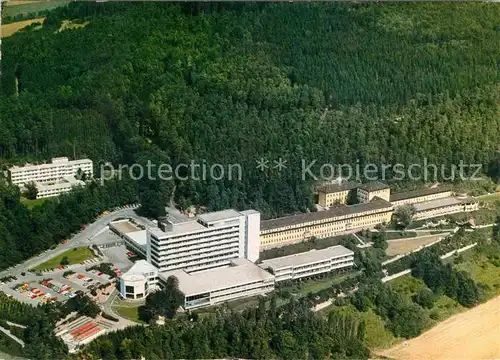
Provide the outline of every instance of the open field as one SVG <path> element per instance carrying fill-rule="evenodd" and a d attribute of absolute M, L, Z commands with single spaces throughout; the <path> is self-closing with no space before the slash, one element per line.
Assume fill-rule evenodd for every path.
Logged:
<path fill-rule="evenodd" d="M 500 296 L 465 312 L 454 316 L 443 322 L 416 338 L 397 345 L 390 349 L 377 352 L 380 355 L 399 360 L 426 359 L 441 360 L 458 359 L 491 359 L 500 358 L 500 347 L 498 341 L 500 337 Z"/>
<path fill-rule="evenodd" d="M 30 200 L 24 197 L 21 197 L 20 199 L 21 203 L 25 205 L 27 208 L 31 209 L 36 206 L 39 205 L 43 204 L 44 202 L 48 200 L 48 198 L 44 198 L 32 200 Z"/>
<path fill-rule="evenodd" d="M 131 302 L 125 301 L 117 297 L 116 297 L 112 304 L 112 309 L 114 312 L 122 317 L 132 321 L 141 323 L 142 322 L 139 318 L 138 311 L 139 307 L 145 303 L 143 301 L 135 302 Z"/>
<path fill-rule="evenodd" d="M 41 11 L 54 9 L 58 7 L 67 5 L 71 0 L 40 0 L 36 1 L 32 0 L 8 0 L 3 12 L 3 17 L 8 17 L 22 15 L 35 14 Z"/>
<path fill-rule="evenodd" d="M 43 18 L 37 18 L 29 20 L 25 20 L 12 23 L 8 24 L 1 25 L 1 37 L 4 38 L 12 35 L 22 29 L 32 24 L 37 22 L 42 23 L 44 22 L 45 18 L 41 17 Z"/>
<path fill-rule="evenodd" d="M 463 270 L 469 273 L 475 282 L 484 284 L 488 286 L 487 294 L 490 296 L 500 295 L 500 268 L 494 265 L 494 261 L 490 260 L 485 253 L 474 252 L 467 257 L 466 260 L 454 266 L 459 270 Z M 500 257 L 494 248 L 490 248 L 490 256 Z M 500 259 L 496 260 L 497 265 L 500 264 Z"/>
<path fill-rule="evenodd" d="M 500 192 L 499 192 L 491 194 L 485 195 L 484 195 L 476 197 L 478 200 L 483 201 L 500 201 Z"/>
<path fill-rule="evenodd" d="M 69 261 L 68 265 L 80 263 L 84 261 L 95 257 L 94 255 L 88 247 L 77 248 L 68 250 L 41 264 L 32 269 L 35 270 L 39 270 L 56 268 L 60 265 L 61 261 L 64 257 L 67 257 Z"/>
<path fill-rule="evenodd" d="M 386 251 L 387 256 L 394 256 L 402 254 L 405 254 L 422 246 L 424 246 L 434 242 L 438 240 L 442 236 L 430 235 L 431 236 L 420 237 L 415 239 L 411 239 L 392 240 L 388 241 L 388 247 Z"/>

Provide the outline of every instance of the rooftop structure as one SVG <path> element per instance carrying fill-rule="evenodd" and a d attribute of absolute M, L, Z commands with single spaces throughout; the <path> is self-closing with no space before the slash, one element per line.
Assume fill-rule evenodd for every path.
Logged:
<path fill-rule="evenodd" d="M 179 281 L 179 289 L 185 296 L 183 307 L 188 309 L 216 304 L 237 298 L 262 294 L 266 293 L 274 289 L 274 276 L 248 260 L 239 258 L 240 259 L 233 259 L 227 267 L 192 273 L 188 273 L 183 270 L 177 270 L 170 272 L 165 272 L 160 274 L 160 278 L 164 283 L 171 276 L 175 276 Z"/>
<path fill-rule="evenodd" d="M 377 181 L 372 181 L 372 182 L 361 184 L 358 187 L 367 191 L 373 192 L 371 191 L 377 191 L 390 188 L 387 184 Z"/>
<path fill-rule="evenodd" d="M 341 192 L 346 191 L 352 190 L 358 188 L 361 184 L 357 182 L 348 181 L 340 183 L 328 184 L 322 186 L 317 189 L 318 192 L 331 193 Z"/>

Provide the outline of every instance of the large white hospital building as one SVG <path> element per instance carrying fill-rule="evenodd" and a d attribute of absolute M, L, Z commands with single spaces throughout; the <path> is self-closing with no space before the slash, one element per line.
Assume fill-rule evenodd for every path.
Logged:
<path fill-rule="evenodd" d="M 177 223 L 170 221 L 163 223 L 161 228 L 149 229 L 147 248 L 147 258 L 149 262 L 158 268 L 160 272 L 182 269 L 191 272 L 226 266 L 230 265 L 231 260 L 238 258 L 246 258 L 253 262 L 258 261 L 260 246 L 259 236 L 260 228 L 260 213 L 253 210 L 239 212 L 231 209 L 199 215 L 195 220 L 184 221 Z"/>

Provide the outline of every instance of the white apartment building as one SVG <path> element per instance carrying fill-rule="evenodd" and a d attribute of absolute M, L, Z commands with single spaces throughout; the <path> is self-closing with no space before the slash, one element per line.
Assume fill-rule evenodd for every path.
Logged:
<path fill-rule="evenodd" d="M 238 298 L 265 294 L 274 290 L 274 276 L 248 260 L 239 258 L 231 260 L 228 267 L 214 269 L 193 273 L 188 273 L 183 270 L 177 270 L 170 272 L 160 273 L 160 281 L 165 283 L 170 276 L 175 276 L 179 282 L 179 289 L 184 295 L 184 302 L 182 306 L 185 309 L 191 309 L 206 306 L 214 305 Z"/>
<path fill-rule="evenodd" d="M 258 265 L 263 269 L 270 270 L 275 276 L 275 282 L 298 279 L 349 267 L 354 266 L 354 252 L 340 245 L 318 250 L 313 250 L 288 256 L 280 257 L 266 260 Z"/>
<path fill-rule="evenodd" d="M 66 157 L 59 157 L 57 158 L 52 158 L 51 163 L 36 165 L 28 164 L 22 167 L 16 166 L 11 167 L 8 171 L 9 180 L 13 184 L 21 187 L 30 182 L 40 182 L 55 181 L 61 178 L 69 176 L 74 177 L 80 169 L 91 177 L 93 173 L 93 163 L 91 159 L 70 160 Z"/>
<path fill-rule="evenodd" d="M 247 258 L 252 261 L 257 261 L 260 245 L 259 233 L 260 229 L 260 214 L 255 211 L 238 212 L 231 209 L 199 215 L 196 219 L 177 223 L 171 221 L 161 224 L 161 228 L 149 229 L 147 241 L 147 260 L 162 272 L 183 269 L 188 272 L 193 272 L 231 265 L 232 260 L 238 258 Z"/>
<path fill-rule="evenodd" d="M 54 182 L 45 182 L 47 183 L 34 182 L 37 189 L 37 199 L 50 197 L 57 196 L 63 193 L 67 193 L 77 186 L 85 186 L 85 182 L 78 180 L 73 177 L 68 176 L 58 180 Z"/>
<path fill-rule="evenodd" d="M 158 270 L 153 266 L 144 260 L 139 260 L 125 273 L 120 276 L 120 293 L 123 298 L 129 300 L 137 300 L 145 298 L 149 293 L 158 289 L 159 287 L 159 279 Z"/>

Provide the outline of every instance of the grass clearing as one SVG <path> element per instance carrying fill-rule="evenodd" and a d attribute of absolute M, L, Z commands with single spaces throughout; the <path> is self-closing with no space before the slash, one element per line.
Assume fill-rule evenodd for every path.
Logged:
<path fill-rule="evenodd" d="M 8 24 L 5 24 L 1 25 L 1 38 L 5 38 L 11 36 L 17 32 L 21 30 L 34 23 L 43 23 L 45 19 L 45 18 L 41 17 L 43 18 L 37 18 L 29 20 L 25 20 L 12 23 Z"/>
<path fill-rule="evenodd" d="M 486 195 L 480 196 L 477 197 L 478 200 L 487 202 L 494 201 L 500 201 L 500 192 L 495 193 Z"/>
<path fill-rule="evenodd" d="M 87 247 L 82 247 L 80 248 L 76 248 L 68 250 L 33 268 L 33 270 L 40 270 L 57 268 L 60 264 L 63 258 L 67 257 L 69 261 L 69 265 L 73 264 L 77 264 L 89 259 L 91 259 L 95 257 L 91 250 Z"/>
<path fill-rule="evenodd" d="M 386 250 L 386 255 L 390 257 L 402 254 L 405 254 L 424 246 L 428 245 L 438 240 L 443 235 L 428 235 L 430 236 L 421 237 L 414 239 L 410 239 L 392 240 L 388 241 L 388 247 Z"/>
<path fill-rule="evenodd" d="M 487 286 L 486 295 L 488 297 L 492 297 L 496 295 L 500 295 L 500 255 L 495 247 L 490 247 L 489 256 L 484 252 L 475 251 L 464 261 L 455 265 L 456 269 L 465 271 L 470 274 L 476 283 L 480 283 Z"/>
<path fill-rule="evenodd" d="M 38 199 L 30 200 L 24 197 L 21 197 L 19 201 L 29 209 L 31 209 L 36 206 L 41 205 L 47 201 L 49 199 L 47 198 L 42 198 Z"/>
<path fill-rule="evenodd" d="M 144 301 L 137 301 L 131 302 L 123 300 L 117 296 L 111 305 L 112 310 L 118 315 L 126 319 L 136 322 L 141 323 L 145 323 L 139 319 L 139 315 L 138 311 L 140 306 L 144 305 Z"/>
<path fill-rule="evenodd" d="M 71 0 L 40 0 L 36 1 L 30 0 L 25 1 L 23 0 L 8 0 L 3 11 L 3 17 L 10 17 L 22 15 L 36 14 L 41 11 L 50 10 L 69 4 Z"/>

